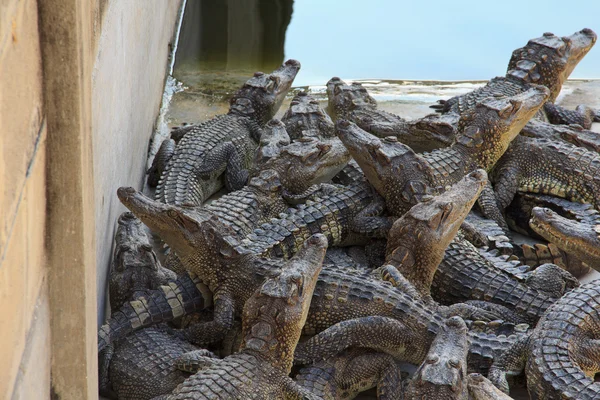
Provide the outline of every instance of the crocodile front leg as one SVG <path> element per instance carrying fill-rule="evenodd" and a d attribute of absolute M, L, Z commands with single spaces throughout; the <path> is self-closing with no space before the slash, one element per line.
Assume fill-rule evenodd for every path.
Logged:
<path fill-rule="evenodd" d="M 388 233 L 392 226 L 395 218 L 381 216 L 381 215 L 385 209 L 385 201 L 379 196 L 375 194 L 372 202 L 358 213 L 354 217 L 350 222 L 350 229 L 354 232 L 372 238 L 387 238 Z"/>
<path fill-rule="evenodd" d="M 569 110 L 561 106 L 549 102 L 544 104 L 544 110 L 550 123 L 560 125 L 576 124 L 581 126 L 585 129 L 590 129 L 593 122 L 598 118 L 597 113 L 598 112 L 587 106 L 583 105 L 577 106 L 575 110 Z"/>
<path fill-rule="evenodd" d="M 158 151 L 155 155 L 151 166 L 146 172 L 148 176 L 147 180 L 148 186 L 152 187 L 156 187 L 158 184 L 163 172 L 166 167 L 168 162 L 174 153 L 176 144 L 174 140 L 169 138 L 164 140 L 161 145 Z"/>
<path fill-rule="evenodd" d="M 189 352 L 182 354 L 175 362 L 176 368 L 182 371 L 192 373 L 196 373 L 201 370 L 209 367 L 219 362 L 219 358 L 213 353 L 208 350 L 204 349 L 200 349 Z"/>
<path fill-rule="evenodd" d="M 190 342 L 201 346 L 205 346 L 213 343 L 223 338 L 233 326 L 234 318 L 235 302 L 231 294 L 223 292 L 216 292 L 214 296 L 214 320 L 209 322 L 196 324 L 185 329 L 185 336 Z"/>
<path fill-rule="evenodd" d="M 238 190 L 245 186 L 249 177 L 249 171 L 243 167 L 243 156 L 239 154 L 238 150 L 232 142 L 225 142 L 218 145 L 209 153 L 205 157 L 202 164 L 197 168 L 197 172 L 200 177 L 205 180 L 210 179 L 211 175 L 218 171 L 225 170 L 225 185 L 228 191 L 233 191 Z"/>
<path fill-rule="evenodd" d="M 499 206 L 497 201 L 496 194 L 489 181 L 484 187 L 477 201 L 482 213 L 485 217 L 490 219 L 496 222 L 502 229 L 506 233 L 510 232 L 508 225 Z"/>

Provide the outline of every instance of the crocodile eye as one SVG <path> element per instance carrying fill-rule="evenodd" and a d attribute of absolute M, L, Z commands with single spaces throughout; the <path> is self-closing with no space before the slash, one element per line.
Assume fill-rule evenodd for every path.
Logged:
<path fill-rule="evenodd" d="M 167 213 L 169 217 L 174 218 L 178 218 L 179 215 L 178 214 L 175 210 L 169 210 Z"/>
<path fill-rule="evenodd" d="M 450 367 L 458 369 L 461 365 L 460 360 L 452 358 L 453 359 L 448 360 L 448 364 Z"/>
<path fill-rule="evenodd" d="M 427 357 L 426 362 L 429 364 L 434 364 L 438 362 L 439 360 L 439 356 L 436 354 L 432 354 Z"/>
<path fill-rule="evenodd" d="M 142 246 L 141 244 L 141 248 L 145 251 L 148 251 L 149 252 L 153 250 L 153 247 L 149 244 L 143 244 Z"/>

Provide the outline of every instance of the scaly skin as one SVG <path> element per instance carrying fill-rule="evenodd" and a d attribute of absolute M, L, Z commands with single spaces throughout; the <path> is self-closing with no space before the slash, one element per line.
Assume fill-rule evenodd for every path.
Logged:
<path fill-rule="evenodd" d="M 98 353 L 102 351 L 113 342 L 126 336 L 133 331 L 149 327 L 161 322 L 166 322 L 207 308 L 212 305 L 213 297 L 207 286 L 196 276 L 185 274 L 166 285 L 162 285 L 158 289 L 136 292 L 134 299 L 124 304 L 118 311 L 112 313 L 110 318 L 98 329 Z"/>
<path fill-rule="evenodd" d="M 109 287 L 111 309 L 113 313 L 138 290 L 155 289 L 171 280 L 176 279 L 176 275 L 171 271 L 162 267 L 157 258 L 143 224 L 131 212 L 125 212 L 118 219 L 118 227 L 115 236 L 115 245 L 113 262 L 110 274 Z"/>
<path fill-rule="evenodd" d="M 328 105 L 328 110 L 335 120 L 345 119 L 353 122 L 363 129 L 379 137 L 394 136 L 401 142 L 409 146 L 416 152 L 429 151 L 437 148 L 449 146 L 453 142 L 455 133 L 453 125 L 445 123 L 444 119 L 439 117 L 431 118 L 425 117 L 415 121 L 407 121 L 396 115 L 377 109 L 376 100 L 371 97 L 363 86 L 357 82 L 348 85 L 339 78 L 334 77 L 327 83 Z"/>
<path fill-rule="evenodd" d="M 218 361 L 187 379 L 167 398 L 171 400 L 229 399 L 233 398 L 262 399 L 302 399 L 306 392 L 289 378 L 293 360 L 293 355 L 308 313 L 315 286 L 327 247 L 327 240 L 321 235 L 315 235 L 309 238 L 297 255 L 287 262 L 277 274 L 267 279 L 248 299 L 244 306 L 243 317 L 243 340 L 240 352 Z"/>
<path fill-rule="evenodd" d="M 497 387 L 508 392 L 507 375 L 515 375 L 525 370 L 530 398 L 537 400 L 547 400 L 572 399 L 583 400 L 600 399 L 600 383 L 594 381 L 594 375 L 600 371 L 600 349 L 598 337 L 598 313 L 600 309 L 600 296 L 599 281 L 596 280 L 571 291 L 556 302 L 542 317 L 530 337 L 516 342 L 502 357 L 495 361 L 490 371 L 490 379 Z"/>
<path fill-rule="evenodd" d="M 576 202 L 593 204 L 597 210 L 600 206 L 600 158 L 598 154 L 570 144 L 543 139 L 526 138 L 520 136 L 514 140 L 509 149 L 499 161 L 490 177 L 493 182 L 498 205 L 503 210 L 509 205 L 517 191 L 552 195 Z"/>
<path fill-rule="evenodd" d="M 248 174 L 247 169 L 251 167 L 262 129 L 269 120 L 275 115 L 291 85 L 300 67 L 300 63 L 294 60 L 288 60 L 281 67 L 269 74 L 257 73 L 233 96 L 229 113 L 197 125 L 186 133 L 177 145 L 162 175 L 156 190 L 156 199 L 169 204 L 184 204 L 188 203 L 200 205 L 225 184 L 229 190 L 240 189 L 246 182 Z"/>
<path fill-rule="evenodd" d="M 150 201 L 135 205 L 136 212 L 154 227 L 175 225 L 170 236 L 163 227 L 163 236 L 172 247 L 182 255 L 182 260 L 189 269 L 198 272 L 214 294 L 215 308 L 214 320 L 188 329 L 188 339 L 201 344 L 219 339 L 232 327 L 234 315 L 240 315 L 242 306 L 250 296 L 253 290 L 276 271 L 280 262 L 273 259 L 261 259 L 235 241 L 233 237 L 224 236 L 228 231 L 214 219 L 205 219 L 187 210 Z M 343 320 L 374 315 L 382 315 L 412 321 L 409 325 L 429 327 L 435 332 L 440 319 L 457 312 L 467 313 L 466 317 L 480 319 L 483 314 L 472 307 L 441 307 L 434 304 L 422 302 L 414 289 L 410 294 L 397 290 L 385 282 L 369 277 L 358 271 L 338 270 L 332 266 L 324 269 L 320 275 L 308 319 L 305 328 L 307 334 L 315 333 Z M 474 354 L 483 357 L 491 356 L 496 350 L 500 351 L 510 340 L 489 336 L 479 337 L 475 336 L 472 341 L 477 344 Z M 151 314 L 140 322 L 161 321 L 171 317 L 173 313 Z M 101 329 L 100 342 L 106 342 L 106 336 L 111 336 L 111 325 Z M 133 210 L 136 200 L 144 199 L 136 195 L 131 199 L 122 198 Z M 274 232 L 282 225 L 276 221 L 269 230 L 263 225 L 263 232 Z M 141 297 L 138 302 L 143 304 L 148 301 Z M 175 234 L 182 235 L 177 240 Z M 335 314 L 329 311 L 336 308 Z"/>
<path fill-rule="evenodd" d="M 474 246 L 467 242 L 454 240 L 448 247 L 444 258 L 439 266 L 432 283 L 432 294 L 435 299 L 445 304 L 452 304 L 460 301 L 473 300 L 483 300 L 493 303 L 503 305 L 513 310 L 532 324 L 540 318 L 548 307 L 553 304 L 562 293 L 554 293 L 550 294 L 531 287 L 525 282 L 500 270 L 483 256 Z M 547 279 L 556 279 L 562 282 L 562 276 L 552 276 Z"/>
<path fill-rule="evenodd" d="M 321 361 L 301 369 L 295 378 L 296 382 L 313 394 L 324 400 L 347 400 L 355 398 L 358 394 L 371 388 L 377 387 L 377 400 L 402 400 L 401 381 L 401 371 L 393 357 L 385 353 L 355 348 L 326 360 Z"/>
<path fill-rule="evenodd" d="M 274 118 L 267 123 L 261 134 L 259 145 L 255 154 L 254 161 L 255 169 L 259 169 L 264 163 L 270 159 L 278 156 L 283 148 L 291 143 L 291 141 L 285 126 L 280 120 Z"/>
<path fill-rule="evenodd" d="M 287 210 L 289 206 L 287 201 L 290 197 L 295 200 L 318 193 L 320 183 L 328 181 L 344 167 L 350 158 L 348 153 L 342 143 L 336 139 L 326 143 L 314 138 L 306 138 L 283 147 L 280 153 L 267 161 L 261 168 L 257 176 L 251 179 L 248 185 L 242 189 L 224 196 L 204 207 L 210 213 L 217 216 L 226 224 L 230 224 L 238 237 L 249 234 L 261 224 L 267 222 Z"/>
<path fill-rule="evenodd" d="M 600 240 L 599 235 L 600 229 L 600 225 L 593 225 L 572 220 L 561 216 L 549 209 L 537 207 L 533 209 L 530 225 L 533 230 L 550 242 L 554 244 L 567 253 L 573 255 L 594 269 L 600 271 Z"/>
<path fill-rule="evenodd" d="M 297 93 L 291 102 L 290 107 L 282 118 L 282 122 L 284 123 L 292 141 L 305 137 L 314 137 L 323 140 L 335 138 L 335 130 L 333 122 L 329 116 L 319 105 L 318 101 L 303 91 Z"/>
<path fill-rule="evenodd" d="M 385 264 L 393 266 L 413 285 L 422 296 L 429 298 L 431 283 L 438 266 L 442 260 L 447 246 L 454 238 L 464 220 L 487 182 L 487 174 L 482 170 L 478 170 L 469 174 L 443 194 L 421 202 L 414 206 L 393 224 L 388 239 Z"/>
<path fill-rule="evenodd" d="M 109 370 L 110 381 L 114 392 L 119 400 L 144 400 L 170 393 L 190 375 L 178 369 L 174 363 L 183 355 L 192 351 L 202 351 L 205 357 L 213 359 L 217 357 L 206 350 L 202 350 L 170 333 L 169 329 L 151 327 L 134 332 L 116 343 Z"/>

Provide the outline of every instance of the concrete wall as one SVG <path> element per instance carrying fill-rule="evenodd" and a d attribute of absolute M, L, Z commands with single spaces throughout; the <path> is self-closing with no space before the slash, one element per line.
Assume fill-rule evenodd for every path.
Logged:
<path fill-rule="evenodd" d="M 38 16 L 36 0 L 11 0 L 0 2 L 0 189 L 0 288 L 0 399 L 30 399 L 47 397 L 50 379 L 48 297 L 46 289 L 45 212 L 46 207 L 45 184 L 46 127 L 43 109 L 41 52 L 38 37 Z M 30 356 L 35 351 L 43 351 L 38 355 Z"/>
<path fill-rule="evenodd" d="M 0 359 L 0 399 L 89 399 L 97 397 L 97 368 L 96 339 L 98 312 L 103 306 L 105 279 L 109 263 L 114 221 L 120 211 L 115 194 L 116 187 L 123 185 L 141 186 L 148 141 L 159 106 L 169 50 L 181 1 L 141 0 L 98 0 L 90 2 L 75 0 L 0 0 L 0 189 Z"/>
<path fill-rule="evenodd" d="M 105 291 L 115 225 L 117 216 L 125 210 L 116 196 L 117 187 L 124 186 L 142 187 L 149 141 L 162 98 L 170 47 L 181 2 L 159 0 L 139 1 L 110 1 L 104 11 L 101 35 L 97 45 L 98 49 L 93 71 L 92 114 L 93 145 L 97 251 L 96 255 L 98 304 L 99 311 L 98 322 L 102 323 L 105 304 Z"/>

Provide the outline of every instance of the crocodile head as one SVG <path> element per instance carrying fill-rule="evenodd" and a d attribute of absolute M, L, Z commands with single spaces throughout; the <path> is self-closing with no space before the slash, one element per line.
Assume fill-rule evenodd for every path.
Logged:
<path fill-rule="evenodd" d="M 298 194 L 304 192 L 312 185 L 328 181 L 347 165 L 350 159 L 350 154 L 340 140 L 336 138 L 323 141 L 313 137 L 305 137 L 299 139 L 283 148 L 279 155 L 267 161 L 261 169 L 272 169 L 278 172 L 282 185 L 288 193 Z"/>
<path fill-rule="evenodd" d="M 261 165 L 270 159 L 279 155 L 283 147 L 289 145 L 291 141 L 285 126 L 284 123 L 277 119 L 271 119 L 266 125 L 261 135 L 259 144 L 255 156 L 255 165 Z"/>
<path fill-rule="evenodd" d="M 360 83 L 356 82 L 348 85 L 338 77 L 334 77 L 327 82 L 328 107 L 328 111 L 334 120 L 342 118 L 348 118 L 353 111 L 359 109 L 374 109 L 378 106 L 376 100 L 370 96 L 366 89 Z"/>
<path fill-rule="evenodd" d="M 295 60 L 287 60 L 277 69 L 270 74 L 266 74 L 262 72 L 256 72 L 253 77 L 246 82 L 234 95 L 230 101 L 230 109 L 229 113 L 249 117 L 263 126 L 276 114 L 292 84 L 294 79 L 300 68 L 300 63 Z"/>
<path fill-rule="evenodd" d="M 334 129 L 334 125 L 331 119 L 319 105 L 318 101 L 304 91 L 300 91 L 293 99 L 289 108 L 282 119 L 292 140 L 307 136 L 321 138 L 330 138 L 335 136 Z"/>
<path fill-rule="evenodd" d="M 120 201 L 137 217 L 174 250 L 182 262 L 187 267 L 189 263 L 208 265 L 218 257 L 222 247 L 221 245 L 217 246 L 215 232 L 219 233 L 218 237 L 229 237 L 234 234 L 232 229 L 224 225 L 216 218 L 201 207 L 193 206 L 176 206 L 154 201 L 133 188 L 129 187 L 120 187 L 117 192 Z"/>
<path fill-rule="evenodd" d="M 531 39 L 525 46 L 514 51 L 509 62 L 507 76 L 527 82 L 547 86 L 550 90 L 549 102 L 554 102 L 560 91 L 563 84 L 576 66 L 595 44 L 597 36 L 591 29 L 586 28 L 570 36 L 558 37 L 551 33 L 544 33 L 542 37 Z"/>
<path fill-rule="evenodd" d="M 504 153 L 512 140 L 516 137 L 523 127 L 534 115 L 548 98 L 549 91 L 546 87 L 539 85 L 534 85 L 529 90 L 511 97 L 489 98 L 478 104 L 474 109 L 464 112 L 459 120 L 457 137 L 455 146 L 476 160 L 479 167 L 489 171 Z"/>
<path fill-rule="evenodd" d="M 465 322 L 459 317 L 453 317 L 446 320 L 433 342 L 424 361 L 417 370 L 407 389 L 410 394 L 409 398 L 420 398 L 435 400 L 468 400 L 467 383 L 467 356 L 469 347 L 467 339 L 467 328 Z"/>
<path fill-rule="evenodd" d="M 427 161 L 413 151 L 407 146 L 399 142 L 396 137 L 390 136 L 380 139 L 363 130 L 353 123 L 341 119 L 336 125 L 338 135 L 341 140 L 360 167 L 371 184 L 385 200 L 389 211 L 392 215 L 401 216 L 413 205 L 421 201 L 423 197 L 437 193 L 437 188 L 432 187 L 433 177 L 433 172 Z"/>
<path fill-rule="evenodd" d="M 568 253 L 573 255 L 596 270 L 600 270 L 600 226 L 587 224 L 563 217 L 548 208 L 534 207 L 532 211 L 532 217 L 529 223 L 532 229 L 546 240 Z"/>
<path fill-rule="evenodd" d="M 109 281 L 109 288 L 111 308 L 113 311 L 119 308 L 123 303 L 131 298 L 135 291 L 151 289 L 155 289 L 164 284 L 170 279 L 175 279 L 176 275 L 171 271 L 162 267 L 159 262 L 141 221 L 129 212 L 124 212 L 118 219 L 118 225 L 115 240 L 114 256 Z"/>
<path fill-rule="evenodd" d="M 394 266 L 410 280 L 414 283 L 415 287 L 424 294 L 429 295 L 429 289 L 438 266 L 443 259 L 446 248 L 456 235 L 458 230 L 487 182 L 487 174 L 482 170 L 475 170 L 442 194 L 426 199 L 415 205 L 404 215 L 394 223 L 389 233 L 386 254 L 386 263 Z"/>
<path fill-rule="evenodd" d="M 242 350 L 260 354 L 261 358 L 266 358 L 272 365 L 283 370 L 289 375 L 292 366 L 294 351 L 305 323 L 318 276 L 321 270 L 328 242 L 325 236 L 321 234 L 315 234 L 306 240 L 297 254 L 284 264 L 279 275 L 268 278 L 256 292 L 246 301 L 243 311 L 243 337 Z"/>

